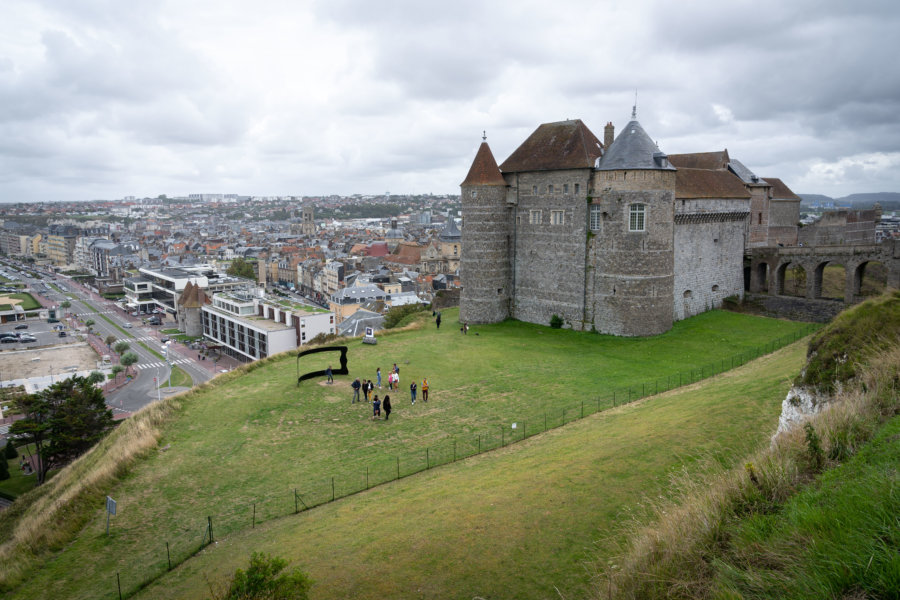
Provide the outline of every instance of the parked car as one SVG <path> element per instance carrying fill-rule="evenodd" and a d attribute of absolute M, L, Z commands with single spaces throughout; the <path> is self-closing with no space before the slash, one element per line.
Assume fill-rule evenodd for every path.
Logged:
<path fill-rule="evenodd" d="M 18 324 L 20 325 L 16 325 L 15 328 L 17 330 L 21 330 L 28 329 L 29 325 L 27 324 Z"/>
<path fill-rule="evenodd" d="M 170 338 L 167 336 L 163 336 L 160 338 L 160 342 L 162 343 L 166 343 L 170 341 Z"/>
<path fill-rule="evenodd" d="M 14 337 L 4 337 L 0 338 L 0 343 L 18 343 L 18 338 Z"/>
<path fill-rule="evenodd" d="M 126 322 L 122 324 L 122 327 L 126 329 L 132 328 L 132 324 L 130 322 Z"/>
<path fill-rule="evenodd" d="M 46 321 L 49 323 L 58 323 L 60 322 L 59 319 L 54 318 L 50 318 Z"/>
<path fill-rule="evenodd" d="M 62 338 L 63 337 L 67 337 L 67 333 L 64 331 L 59 331 L 58 336 L 58 337 Z"/>
<path fill-rule="evenodd" d="M 26 343 L 35 342 L 38 340 L 34 337 L 29 335 L 30 336 L 23 336 L 18 340 L 22 343 Z"/>

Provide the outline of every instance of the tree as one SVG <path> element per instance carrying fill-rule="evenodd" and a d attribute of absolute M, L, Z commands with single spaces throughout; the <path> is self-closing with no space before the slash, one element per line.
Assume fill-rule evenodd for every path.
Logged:
<path fill-rule="evenodd" d="M 27 444 L 34 444 L 36 451 L 35 464 L 38 485 L 43 484 L 50 469 L 60 467 L 81 455 L 99 441 L 114 424 L 111 411 L 106 406 L 102 392 L 91 383 L 88 378 L 77 376 L 58 382 L 35 394 L 25 396 L 17 400 L 17 408 L 25 417 L 11 425 L 10 432 Z"/>
<path fill-rule="evenodd" d="M 257 278 L 257 271 L 254 263 L 246 261 L 244 258 L 238 257 L 233 260 L 226 272 L 230 275 L 235 276 L 242 277 L 254 280 Z"/>
<path fill-rule="evenodd" d="M 71 307 L 71 303 L 67 299 L 60 304 L 61 305 L 59 306 L 66 310 L 64 311 L 67 313 L 69 308 Z"/>
<path fill-rule="evenodd" d="M 15 447 L 15 445 L 11 439 L 8 439 L 5 448 L 4 452 L 5 458 L 10 459 L 10 460 L 18 457 L 18 452 Z"/>
<path fill-rule="evenodd" d="M 135 364 L 140 360 L 137 354 L 133 352 L 128 352 L 120 357 L 120 364 L 124 366 L 127 374 L 129 367 Z"/>
<path fill-rule="evenodd" d="M 115 379 L 118 375 L 120 373 L 124 371 L 125 370 L 123 366 L 119 364 L 115 365 L 111 368 L 111 370 L 110 379 Z"/>
<path fill-rule="evenodd" d="M 87 377 L 88 382 L 93 385 L 95 385 L 104 381 L 105 377 L 102 372 L 98 371 L 92 371 Z"/>
<path fill-rule="evenodd" d="M 5 480 L 10 478 L 9 470 L 8 465 L 7 459 L 0 457 L 0 481 Z"/>
<path fill-rule="evenodd" d="M 105 338 L 105 342 L 108 347 L 111 347 L 113 343 L 115 343 L 117 338 L 113 335 L 109 335 Z"/>
<path fill-rule="evenodd" d="M 281 573 L 287 565 L 287 561 L 278 557 L 272 557 L 266 554 L 254 552 L 251 556 L 250 563 L 246 571 L 237 569 L 232 578 L 227 591 L 218 593 L 211 589 L 214 600 L 308 600 L 309 589 L 312 583 L 308 576 L 299 569 L 295 569 L 287 573 Z"/>
<path fill-rule="evenodd" d="M 118 354 L 122 355 L 130 349 L 130 344 L 124 340 L 120 341 L 114 345 L 113 350 Z"/>
<path fill-rule="evenodd" d="M 89 332 L 91 332 L 93 326 L 96 324 L 94 320 L 90 319 L 87 319 L 85 323 L 86 327 L 87 327 Z"/>

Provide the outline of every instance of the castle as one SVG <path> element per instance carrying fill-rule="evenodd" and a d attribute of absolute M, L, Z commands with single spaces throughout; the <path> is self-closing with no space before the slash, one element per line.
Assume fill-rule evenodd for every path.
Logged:
<path fill-rule="evenodd" d="M 562 318 L 567 327 L 623 336 L 651 336 L 671 329 L 673 322 L 719 306 L 727 296 L 744 296 L 744 250 L 756 246 L 796 245 L 800 199 L 778 179 L 758 177 L 725 151 L 668 156 L 656 146 L 632 113 L 632 119 L 617 137 L 612 123 L 605 125 L 603 143 L 578 119 L 540 125 L 499 167 L 486 141 L 482 142 L 461 188 L 463 228 L 462 232 L 460 320 L 469 323 L 493 323 L 509 318 L 548 325 L 554 314 Z"/>

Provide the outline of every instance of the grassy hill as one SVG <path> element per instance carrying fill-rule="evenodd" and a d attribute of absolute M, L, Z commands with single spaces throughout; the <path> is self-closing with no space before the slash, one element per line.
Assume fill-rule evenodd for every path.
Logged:
<path fill-rule="evenodd" d="M 670 470 L 713 453 L 727 463 L 770 434 L 788 382 L 799 367 L 803 351 L 796 348 L 721 377 L 724 387 L 714 392 L 685 389 L 640 404 L 610 411 L 495 452 L 434 470 L 290 517 L 293 509 L 340 497 L 401 475 L 506 443 L 573 420 L 617 403 L 723 370 L 773 348 L 801 330 L 801 324 L 714 311 L 679 323 L 668 334 L 646 339 L 622 339 L 511 322 L 473 329 L 465 337 L 449 325 L 456 316 L 445 310 L 445 328 L 438 333 L 427 319 L 421 329 L 385 335 L 374 348 L 351 341 L 350 376 L 373 376 L 377 365 L 386 373 L 394 361 L 400 365 L 402 387 L 427 375 L 433 391 L 430 403 L 408 404 L 408 392 L 394 395 L 396 411 L 389 422 L 371 420 L 371 407 L 350 404 L 350 378 L 341 378 L 331 387 L 311 380 L 296 388 L 296 363 L 291 357 L 274 358 L 228 375 L 134 418 L 91 454 L 30 499 L 43 513 L 49 498 L 75 497 L 80 501 L 65 524 L 80 535 L 26 577 L 7 566 L 3 576 L 8 586 L 22 581 L 9 597 L 40 598 L 63 587 L 67 598 L 111 596 L 117 572 L 126 594 L 167 570 L 166 542 L 176 563 L 201 546 L 211 515 L 217 542 L 144 593 L 152 598 L 180 588 L 202 595 L 198 569 L 217 563 L 217 574 L 243 560 L 251 549 L 270 544 L 317 579 L 314 597 L 383 597 L 387 595 L 438 597 L 460 597 L 472 591 L 487 597 L 547 597 L 555 584 L 569 590 L 586 589 L 591 577 L 583 567 L 596 543 L 610 533 L 621 510 L 645 494 L 663 493 Z M 101 500 L 108 493 L 120 507 L 107 538 Z M 144 456 L 128 472 L 119 456 Z M 20 566 L 29 556 L 11 553 L 12 564 Z M 75 481 L 93 481 L 86 491 L 75 491 Z M 0 520 L 0 530 L 13 531 L 13 524 Z M 323 368 L 313 360 L 302 370 Z M 394 577 L 378 577 L 386 568 Z M 49 541 L 62 547 L 64 537 Z"/>

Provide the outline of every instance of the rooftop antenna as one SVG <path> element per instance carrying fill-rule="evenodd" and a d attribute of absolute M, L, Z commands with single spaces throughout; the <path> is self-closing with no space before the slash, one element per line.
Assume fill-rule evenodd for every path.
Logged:
<path fill-rule="evenodd" d="M 637 90 L 635 90 L 635 98 L 632 113 L 632 120 L 636 120 L 636 115 L 637 95 Z"/>
<path fill-rule="evenodd" d="M 483 138 L 482 136 L 483 141 L 486 141 L 486 130 L 483 130 Z"/>

